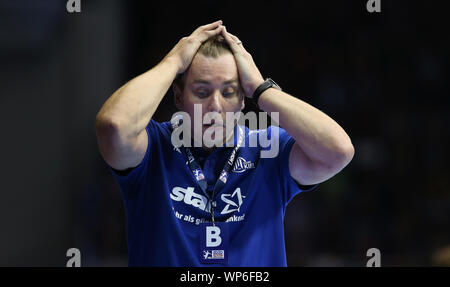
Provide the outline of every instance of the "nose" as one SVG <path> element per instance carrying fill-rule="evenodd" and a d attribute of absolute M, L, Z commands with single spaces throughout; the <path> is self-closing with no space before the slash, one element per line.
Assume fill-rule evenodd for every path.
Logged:
<path fill-rule="evenodd" d="M 207 108 L 208 112 L 214 112 L 221 113 L 222 111 L 222 96 L 220 92 L 219 91 L 215 91 L 209 98 L 208 104 Z"/>

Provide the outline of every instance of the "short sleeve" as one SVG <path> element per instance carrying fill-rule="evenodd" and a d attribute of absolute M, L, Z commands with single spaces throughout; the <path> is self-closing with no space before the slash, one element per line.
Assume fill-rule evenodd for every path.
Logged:
<path fill-rule="evenodd" d="M 272 126 L 270 128 L 271 137 L 275 136 L 276 139 L 276 131 L 278 131 L 279 147 L 279 153 L 277 158 L 279 165 L 278 165 L 283 194 L 284 206 L 286 206 L 295 196 L 301 192 L 306 191 L 310 191 L 314 189 L 317 185 L 301 185 L 294 180 L 290 173 L 289 166 L 289 156 L 292 148 L 296 140 L 290 136 L 284 129 L 278 127 Z"/>
<path fill-rule="evenodd" d="M 124 196 L 130 196 L 138 190 L 137 186 L 144 178 L 147 173 L 150 159 L 151 161 L 153 147 L 159 140 L 159 134 L 160 124 L 155 121 L 152 118 L 146 128 L 148 140 L 147 148 L 143 159 L 136 167 L 121 171 L 116 170 L 109 166 L 111 172 L 118 183 Z"/>

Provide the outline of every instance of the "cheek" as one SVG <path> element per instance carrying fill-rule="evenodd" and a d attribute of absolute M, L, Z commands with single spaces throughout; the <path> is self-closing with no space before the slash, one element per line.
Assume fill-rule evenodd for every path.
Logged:
<path fill-rule="evenodd" d="M 236 98 L 232 99 L 226 103 L 226 107 L 225 110 L 228 111 L 232 112 L 236 112 L 241 110 L 242 104 L 241 100 L 239 98 Z"/>
<path fill-rule="evenodd" d="M 193 101 L 193 97 L 188 93 L 184 93 L 186 94 L 183 94 L 183 99 L 181 107 L 182 107 L 182 110 L 190 114 L 191 116 L 194 112 L 194 105 L 197 102 Z"/>
<path fill-rule="evenodd" d="M 184 108 L 193 110 L 195 108 L 193 108 L 195 104 L 203 104 L 204 100 L 195 96 L 194 94 L 188 92 L 183 95 L 184 97 L 183 104 Z"/>
<path fill-rule="evenodd" d="M 206 113 L 205 105 L 202 105 L 200 110 L 202 111 L 197 115 L 195 115 L 195 105 L 202 104 L 202 102 L 197 100 L 194 100 L 194 97 L 189 97 L 189 95 L 184 95 L 186 96 L 183 101 L 182 108 L 182 110 L 188 114 L 189 114 L 191 121 L 191 125 L 194 124 L 194 121 L 199 122 L 201 122 L 204 114 Z"/>

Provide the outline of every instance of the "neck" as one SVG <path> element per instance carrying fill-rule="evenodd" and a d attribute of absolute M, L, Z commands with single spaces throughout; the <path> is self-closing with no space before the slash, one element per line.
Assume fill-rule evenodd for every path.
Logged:
<path fill-rule="evenodd" d="M 202 149 L 207 153 L 205 154 L 210 155 L 216 148 L 215 146 L 211 147 L 207 147 L 203 146 Z"/>

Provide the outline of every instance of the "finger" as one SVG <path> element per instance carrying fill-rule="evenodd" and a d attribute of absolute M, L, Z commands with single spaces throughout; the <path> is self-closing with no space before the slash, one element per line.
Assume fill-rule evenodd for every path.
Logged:
<path fill-rule="evenodd" d="M 227 32 L 239 48 L 241 52 L 247 52 L 244 46 L 243 45 L 242 41 L 236 36 L 228 32 Z"/>
<path fill-rule="evenodd" d="M 207 34 L 209 37 L 214 36 L 221 33 L 224 28 L 224 26 L 220 25 L 219 26 L 212 30 L 206 31 L 204 31 L 204 34 Z"/>
<path fill-rule="evenodd" d="M 238 38 L 236 36 L 232 35 L 226 31 L 226 28 L 224 27 L 222 34 L 224 37 L 226 41 L 230 46 L 234 54 L 235 53 L 236 53 L 243 50 L 240 49 L 243 49 L 242 44 L 238 44 L 236 43 L 240 42 Z"/>
<path fill-rule="evenodd" d="M 238 37 L 234 35 L 229 32 L 227 32 L 235 42 L 239 42 L 240 41 Z"/>
<path fill-rule="evenodd" d="M 207 40 L 201 35 L 204 34 L 206 32 L 214 31 L 218 28 L 222 26 L 222 21 L 220 20 L 213 23 L 198 27 L 191 35 L 191 36 L 195 37 L 199 37 L 201 41 Z"/>
<path fill-rule="evenodd" d="M 209 29 L 214 27 L 218 25 L 222 25 L 223 21 L 222 20 L 218 20 L 214 22 L 209 24 L 204 25 L 202 26 L 206 29 Z"/>
<path fill-rule="evenodd" d="M 228 33 L 236 44 L 240 47 L 245 51 L 245 48 L 243 46 L 242 41 L 240 41 L 238 37 L 234 35 L 229 32 Z"/>
<path fill-rule="evenodd" d="M 218 20 L 218 21 L 198 27 L 194 32 L 198 32 L 211 30 L 215 29 L 219 26 L 222 25 L 222 20 Z"/>
<path fill-rule="evenodd" d="M 205 41 L 209 38 L 222 33 L 222 31 L 224 28 L 224 26 L 220 26 L 222 25 L 219 26 L 213 30 L 208 31 L 204 31 L 204 32 L 198 35 L 198 37 L 201 42 Z"/>

